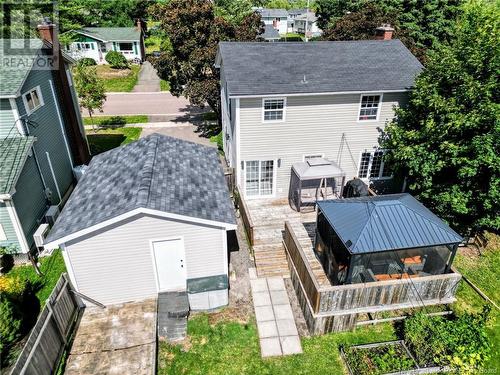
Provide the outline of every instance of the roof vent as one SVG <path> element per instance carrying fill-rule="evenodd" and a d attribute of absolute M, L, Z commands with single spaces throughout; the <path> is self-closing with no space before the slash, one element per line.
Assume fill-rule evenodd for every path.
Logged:
<path fill-rule="evenodd" d="M 302 81 L 301 82 L 301 83 L 306 84 L 308 83 L 307 79 L 305 74 L 304 73 Z"/>
<path fill-rule="evenodd" d="M 349 249 L 352 245 L 352 241 L 350 240 L 349 240 L 348 241 L 347 240 L 345 244 Z"/>

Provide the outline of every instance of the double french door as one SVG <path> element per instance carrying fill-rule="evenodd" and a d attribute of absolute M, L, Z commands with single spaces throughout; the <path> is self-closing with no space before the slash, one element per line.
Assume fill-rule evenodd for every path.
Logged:
<path fill-rule="evenodd" d="M 264 197 L 273 195 L 274 173 L 274 160 L 257 160 L 253 161 L 245 161 L 245 193 L 247 197 Z"/>

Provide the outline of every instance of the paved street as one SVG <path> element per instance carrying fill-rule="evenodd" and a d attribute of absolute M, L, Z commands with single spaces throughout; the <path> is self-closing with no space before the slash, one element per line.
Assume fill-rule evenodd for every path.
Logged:
<path fill-rule="evenodd" d="M 149 135 L 153 133 L 157 133 L 193 142 L 213 147 L 218 147 L 215 143 L 210 142 L 209 138 L 202 136 L 200 132 L 197 132 L 197 126 L 191 123 L 188 122 L 184 123 L 170 123 L 167 125 L 159 127 L 150 126 L 144 127 L 141 134 L 141 138 Z"/>
<path fill-rule="evenodd" d="M 172 119 L 189 115 L 192 115 L 203 112 L 197 107 L 191 106 L 188 99 L 183 97 L 178 98 L 167 92 L 133 92 L 131 93 L 107 93 L 107 99 L 103 107 L 103 112 L 98 115 L 133 115 L 141 114 L 168 117 Z"/>

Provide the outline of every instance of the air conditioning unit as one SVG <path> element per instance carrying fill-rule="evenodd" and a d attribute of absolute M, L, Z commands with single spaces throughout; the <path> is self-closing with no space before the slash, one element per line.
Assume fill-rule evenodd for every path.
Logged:
<path fill-rule="evenodd" d="M 52 227 L 56 221 L 59 214 L 60 213 L 59 208 L 57 205 L 53 205 L 49 207 L 45 214 L 45 219 L 48 224 Z"/>
<path fill-rule="evenodd" d="M 44 241 L 49 232 L 50 226 L 46 223 L 42 223 L 35 232 L 33 236 L 35 244 L 37 248 L 42 248 L 43 246 Z"/>

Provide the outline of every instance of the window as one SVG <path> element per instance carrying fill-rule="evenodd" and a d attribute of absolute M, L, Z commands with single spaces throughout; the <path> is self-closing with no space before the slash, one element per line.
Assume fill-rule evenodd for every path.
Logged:
<path fill-rule="evenodd" d="M 246 170 L 245 175 L 245 191 L 247 196 L 268 196 L 273 194 L 274 161 L 272 159 L 267 161 L 246 161 L 245 166 Z"/>
<path fill-rule="evenodd" d="M 390 169 L 385 163 L 384 158 L 384 150 L 377 150 L 370 152 L 367 151 L 362 153 L 358 170 L 358 177 L 364 179 L 370 178 L 371 179 L 382 179 L 391 178 L 392 176 Z"/>
<path fill-rule="evenodd" d="M 32 113 L 42 106 L 44 105 L 43 99 L 41 93 L 40 86 L 36 86 L 38 87 L 32 89 L 23 95 L 23 100 L 25 108 L 26 111 L 28 115 Z"/>
<path fill-rule="evenodd" d="M 378 120 L 378 117 L 381 99 L 381 95 L 362 95 L 361 100 L 358 121 L 374 120 Z"/>
<path fill-rule="evenodd" d="M 132 43 L 119 43 L 119 47 L 120 51 L 131 51 L 133 50 L 133 46 Z"/>
<path fill-rule="evenodd" d="M 101 52 L 106 52 L 107 50 L 106 44 L 104 43 L 100 43 L 100 48 Z"/>
<path fill-rule="evenodd" d="M 285 105 L 285 101 L 284 97 L 279 99 L 263 99 L 263 121 L 267 122 L 274 121 L 284 121 L 285 115 L 284 111 Z"/>

